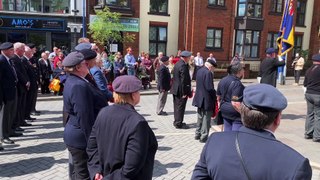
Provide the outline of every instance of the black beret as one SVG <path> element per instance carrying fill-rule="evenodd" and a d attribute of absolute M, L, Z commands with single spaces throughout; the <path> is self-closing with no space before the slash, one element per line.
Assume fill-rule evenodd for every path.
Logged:
<path fill-rule="evenodd" d="M 33 47 L 34 49 L 35 45 L 34 43 L 29 43 L 25 45 L 32 49 Z"/>
<path fill-rule="evenodd" d="M 13 43 L 7 42 L 5 42 L 0 45 L 0 50 L 6 50 L 12 48 L 13 48 Z"/>
<path fill-rule="evenodd" d="M 168 56 L 164 56 L 162 57 L 161 57 L 160 61 L 165 62 L 169 60 L 169 57 Z"/>
<path fill-rule="evenodd" d="M 271 54 L 276 52 L 277 51 L 273 48 L 268 48 L 266 51 L 267 54 Z"/>
<path fill-rule="evenodd" d="M 81 43 L 79 44 L 75 47 L 76 52 L 77 51 L 80 51 L 86 49 L 91 49 L 92 45 L 89 43 Z"/>
<path fill-rule="evenodd" d="M 207 59 L 207 62 L 214 66 L 215 67 L 217 67 L 217 64 L 215 60 L 211 59 Z"/>
<path fill-rule="evenodd" d="M 81 63 L 84 59 L 84 57 L 82 53 L 75 51 L 76 52 L 72 52 L 68 54 L 64 60 L 63 59 L 62 65 L 66 67 L 72 67 Z"/>
<path fill-rule="evenodd" d="M 193 54 L 191 52 L 187 51 L 182 51 L 180 54 L 181 57 L 189 57 Z"/>
<path fill-rule="evenodd" d="M 313 55 L 312 58 L 313 61 L 320 61 L 320 54 L 315 54 L 317 55 Z"/>
<path fill-rule="evenodd" d="M 287 107 L 287 100 L 283 94 L 278 90 L 274 87 L 268 84 L 256 84 L 258 85 L 253 85 L 249 86 L 244 89 L 243 97 L 243 101 L 244 105 L 245 105 L 251 109 L 260 110 L 264 110 L 281 111 Z"/>
<path fill-rule="evenodd" d="M 120 93 L 131 93 L 136 92 L 140 90 L 142 85 L 141 80 L 139 80 L 136 76 L 128 75 L 123 75 L 118 77 L 113 81 L 112 86 L 115 92 Z"/>
<path fill-rule="evenodd" d="M 96 58 L 97 54 L 96 52 L 90 49 L 84 49 L 78 52 L 81 52 L 83 54 L 84 58 L 84 60 L 90 60 Z"/>

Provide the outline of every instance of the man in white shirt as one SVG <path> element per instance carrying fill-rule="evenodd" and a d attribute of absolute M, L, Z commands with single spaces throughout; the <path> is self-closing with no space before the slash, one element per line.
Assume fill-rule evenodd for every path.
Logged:
<path fill-rule="evenodd" d="M 202 67 L 203 67 L 204 64 L 203 57 L 201 57 L 200 52 L 197 52 L 197 55 L 194 59 L 195 66 L 195 70 L 193 74 L 193 78 L 191 79 L 196 80 L 196 75 L 198 70 Z"/>

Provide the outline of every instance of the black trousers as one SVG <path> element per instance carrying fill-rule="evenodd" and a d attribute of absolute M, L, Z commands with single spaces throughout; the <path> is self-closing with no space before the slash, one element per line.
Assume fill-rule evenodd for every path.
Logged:
<path fill-rule="evenodd" d="M 36 84 L 32 84 L 30 87 L 29 91 L 27 92 L 26 99 L 26 108 L 24 118 L 26 119 L 30 117 L 31 112 L 34 112 L 35 110 L 37 96 L 38 90 L 38 86 Z"/>
<path fill-rule="evenodd" d="M 183 122 L 184 116 L 187 100 L 189 98 L 185 98 L 179 97 L 175 95 L 173 95 L 174 112 L 174 121 L 173 125 L 176 127 L 181 127 Z"/>
<path fill-rule="evenodd" d="M 72 180 L 90 180 L 90 177 L 87 165 L 88 157 L 86 150 L 79 149 L 68 146 L 67 147 L 68 149 L 71 154 L 74 168 L 74 170 L 72 174 Z"/>
<path fill-rule="evenodd" d="M 18 102 L 17 107 L 17 113 L 14 121 L 13 126 L 12 128 L 14 129 L 25 123 L 25 118 L 26 106 L 27 96 L 27 92 L 28 91 L 20 90 L 18 97 L 17 104 Z"/>
<path fill-rule="evenodd" d="M 12 124 L 13 126 L 14 119 L 17 113 L 17 92 L 15 92 L 16 94 L 15 98 L 12 100 L 8 101 L 4 104 L 3 111 L 3 135 L 2 133 L 3 137 L 1 138 L 9 138 L 10 134 L 12 134 L 13 133 L 12 128 Z"/>
<path fill-rule="evenodd" d="M 42 80 L 43 82 L 41 84 L 41 92 L 42 94 L 49 93 L 50 93 L 49 87 L 50 81 L 50 79 L 44 78 Z"/>
<path fill-rule="evenodd" d="M 298 84 L 300 79 L 301 73 L 302 70 L 294 70 L 295 83 L 297 83 Z"/>

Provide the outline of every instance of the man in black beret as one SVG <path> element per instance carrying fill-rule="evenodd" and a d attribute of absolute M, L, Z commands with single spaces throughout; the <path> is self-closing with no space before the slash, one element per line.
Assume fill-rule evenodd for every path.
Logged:
<path fill-rule="evenodd" d="M 320 110 L 320 85 L 319 87 L 320 81 L 320 54 L 317 54 L 312 57 L 313 63 L 313 64 L 306 72 L 304 82 L 304 86 L 306 89 L 305 98 L 307 102 L 307 114 L 305 124 L 305 139 L 313 139 L 314 142 L 320 142 L 320 124 L 319 120 Z"/>
<path fill-rule="evenodd" d="M 1 127 L 0 132 L 0 137 L 2 142 L 7 144 L 11 144 L 15 143 L 8 137 L 13 133 L 12 127 L 14 120 L 15 116 L 17 113 L 17 86 L 18 80 L 16 71 L 13 64 L 10 60 L 14 55 L 14 51 L 13 44 L 9 42 L 6 42 L 0 45 L 1 54 L 0 57 L 0 70 L 1 72 L 0 89 L 2 89 L 3 96 L 2 103 L 4 104 L 1 110 L 3 114 L 3 116 L 0 120 Z"/>
<path fill-rule="evenodd" d="M 83 49 L 80 51 L 79 52 L 83 54 L 84 58 L 85 62 L 86 60 L 86 65 L 88 69 L 88 73 L 85 78 L 86 79 L 93 85 L 97 88 L 98 88 L 98 86 L 95 79 L 94 78 L 90 72 L 90 69 L 94 67 L 95 66 L 95 62 L 97 55 L 98 54 L 94 51 L 90 49 Z"/>
<path fill-rule="evenodd" d="M 188 51 L 184 51 L 180 53 L 180 59 L 175 65 L 173 71 L 173 81 L 172 90 L 174 105 L 174 121 L 173 125 L 178 129 L 185 129 L 189 128 L 183 121 L 184 117 L 185 109 L 188 97 L 192 95 L 191 86 L 191 78 L 189 74 L 188 63 L 192 54 L 192 53 Z"/>
<path fill-rule="evenodd" d="M 199 162 L 195 166 L 192 179 L 253 179 L 251 180 L 265 179 L 276 180 L 280 179 L 311 180 L 312 170 L 308 160 L 296 151 L 275 139 L 274 133 L 280 124 L 281 113 L 287 106 L 287 101 L 283 94 L 274 87 L 267 84 L 258 84 L 246 87 L 244 91 L 244 95 L 240 110 L 241 115 L 244 126 L 237 131 L 221 132 L 213 133 L 208 140 L 201 154 Z"/>
<path fill-rule="evenodd" d="M 166 115 L 168 114 L 164 111 L 163 110 L 167 100 L 167 94 L 171 87 L 171 75 L 167 66 L 169 65 L 169 57 L 165 56 L 162 56 L 160 59 L 160 65 L 161 63 L 158 73 L 158 79 L 157 88 L 159 92 L 157 107 L 156 113 L 159 115 Z"/>
<path fill-rule="evenodd" d="M 192 105 L 196 107 L 197 107 L 197 126 L 195 134 L 195 139 L 200 141 L 202 143 L 206 142 L 207 138 L 208 138 L 210 126 L 211 118 L 212 115 L 215 110 L 215 103 L 217 98 L 216 96 L 216 92 L 214 88 L 213 79 L 213 71 L 216 66 L 216 62 L 212 59 L 208 59 L 205 63 L 204 66 L 199 69 L 196 76 L 196 90 Z"/>
<path fill-rule="evenodd" d="M 280 61 L 277 59 L 276 58 L 276 50 L 273 48 L 268 48 L 266 51 L 266 57 L 262 62 L 260 66 L 260 70 L 258 76 L 259 77 L 261 77 L 260 83 L 263 83 L 272 85 L 272 86 L 276 87 L 276 84 L 278 67 L 283 66 L 285 65 L 285 61 Z"/>

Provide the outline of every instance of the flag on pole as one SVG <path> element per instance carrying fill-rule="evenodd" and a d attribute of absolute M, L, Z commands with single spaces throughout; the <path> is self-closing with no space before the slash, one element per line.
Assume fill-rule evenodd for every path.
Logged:
<path fill-rule="evenodd" d="M 279 49 L 279 55 L 282 56 L 283 56 L 288 52 L 294 47 L 294 27 L 293 23 L 294 19 L 294 0 L 284 0 L 286 1 L 283 14 L 282 20 L 278 36 L 277 41 L 277 42 Z"/>

